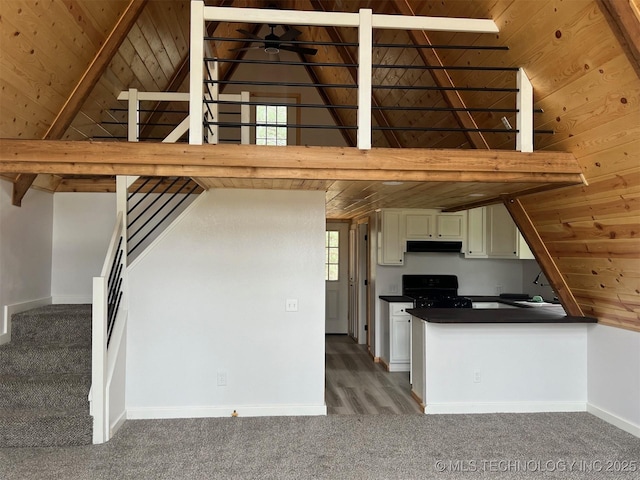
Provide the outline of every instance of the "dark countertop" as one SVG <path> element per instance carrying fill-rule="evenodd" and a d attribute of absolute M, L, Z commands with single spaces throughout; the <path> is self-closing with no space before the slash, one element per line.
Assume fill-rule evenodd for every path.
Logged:
<path fill-rule="evenodd" d="M 378 297 L 381 298 L 379 299 L 389 302 L 406 302 L 413 303 L 413 298 L 405 296 L 399 295 L 382 295 Z"/>
<path fill-rule="evenodd" d="M 567 316 L 560 307 L 546 307 L 507 309 L 474 309 L 466 308 L 458 309 L 454 308 L 450 309 L 435 308 L 431 309 L 407 309 L 407 313 L 428 322 L 446 324 L 511 324 L 534 323 L 596 323 L 597 319 L 589 317 Z"/>

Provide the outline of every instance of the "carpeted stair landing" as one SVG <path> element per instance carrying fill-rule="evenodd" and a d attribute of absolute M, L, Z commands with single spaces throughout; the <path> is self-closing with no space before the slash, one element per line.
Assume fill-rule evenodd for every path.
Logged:
<path fill-rule="evenodd" d="M 88 394 L 91 382 L 91 305 L 50 305 L 13 315 L 11 342 L 0 346 L 0 447 L 34 447 L 84 445 L 92 443 L 92 418 L 89 414 Z"/>

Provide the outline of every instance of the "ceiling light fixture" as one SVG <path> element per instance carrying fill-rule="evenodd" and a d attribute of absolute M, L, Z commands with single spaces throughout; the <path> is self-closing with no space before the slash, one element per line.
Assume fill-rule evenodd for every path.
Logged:
<path fill-rule="evenodd" d="M 395 186 L 401 185 L 405 182 L 397 181 L 385 181 L 381 183 L 384 185 L 393 186 Z"/>

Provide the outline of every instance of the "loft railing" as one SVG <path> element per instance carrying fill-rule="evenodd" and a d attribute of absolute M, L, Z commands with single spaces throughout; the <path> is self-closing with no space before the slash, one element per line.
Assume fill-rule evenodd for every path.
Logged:
<path fill-rule="evenodd" d="M 286 127 L 292 129 L 339 130 L 348 142 L 363 150 L 371 149 L 373 133 L 387 137 L 405 133 L 416 136 L 426 132 L 461 132 L 467 135 L 487 133 L 508 135 L 507 139 L 515 137 L 515 149 L 526 152 L 533 151 L 533 134 L 552 134 L 551 130 L 534 130 L 534 113 L 531 83 L 522 68 L 498 66 L 478 66 L 410 65 L 374 62 L 376 49 L 476 49 L 503 50 L 509 47 L 488 45 L 438 45 L 379 43 L 373 41 L 373 29 L 428 30 L 456 32 L 497 33 L 498 29 L 493 20 L 372 14 L 370 9 L 361 9 L 358 13 L 261 9 L 206 6 L 201 0 L 193 0 L 191 4 L 190 111 L 189 144 L 207 143 L 207 130 L 212 128 L 245 127 L 256 128 L 264 125 L 253 121 L 225 121 L 210 114 L 213 107 L 238 105 L 251 107 L 260 103 L 246 100 L 229 102 L 217 97 L 217 92 L 224 87 L 239 87 L 251 90 L 288 91 L 313 87 L 323 97 L 325 89 L 346 89 L 356 93 L 342 97 L 353 99 L 345 104 L 332 103 L 323 98 L 324 103 L 279 103 L 297 109 L 326 109 L 336 119 L 338 111 L 344 112 L 339 121 L 331 125 L 288 121 Z M 286 44 L 316 46 L 351 47 L 359 49 L 356 61 L 348 52 L 343 62 L 308 62 L 302 54 L 299 61 L 236 59 L 216 59 L 207 54 L 207 47 L 218 42 L 238 42 L 244 39 L 235 37 L 207 36 L 205 22 L 232 22 L 282 25 L 286 30 L 289 25 L 321 25 L 329 27 L 354 27 L 358 29 L 358 42 L 287 40 Z M 375 69 L 390 70 L 455 70 L 512 72 L 513 84 L 508 86 L 470 85 L 424 85 L 419 82 L 393 84 L 373 81 Z M 397 89 L 424 92 L 435 90 L 449 96 L 458 96 L 462 93 L 472 91 L 479 95 L 488 95 L 487 106 L 467 108 L 463 102 L 448 107 L 378 104 L 377 98 Z M 450 112 L 460 118 L 460 126 L 414 124 L 388 125 L 385 118 L 394 110 L 437 112 Z M 218 77 L 218 63 L 268 65 L 272 78 L 239 79 Z M 312 69 L 326 67 L 349 70 L 353 83 L 321 83 Z M 472 113 L 494 116 L 502 119 L 502 125 L 479 128 L 471 118 Z M 311 81 L 305 82 L 289 80 L 288 69 L 304 67 Z M 513 106 L 495 106 L 491 98 L 493 94 L 513 96 Z"/>
<path fill-rule="evenodd" d="M 117 319 L 126 286 L 126 258 L 123 247 L 125 228 L 122 212 L 118 215 L 100 275 L 93 278 L 92 327 L 92 383 L 90 395 L 91 407 L 91 413 L 93 417 L 93 443 L 103 443 L 109 439 L 109 404 L 108 400 L 109 360 L 108 349 L 110 341 Z"/>

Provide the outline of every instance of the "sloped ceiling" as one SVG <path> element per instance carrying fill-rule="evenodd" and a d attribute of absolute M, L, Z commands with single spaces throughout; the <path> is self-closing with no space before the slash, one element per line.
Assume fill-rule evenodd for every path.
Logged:
<path fill-rule="evenodd" d="M 588 184 L 521 197 L 525 209 L 584 312 L 613 325 L 640 330 L 640 210 L 637 203 L 640 190 L 640 84 L 637 59 L 638 22 L 632 1 L 588 0 L 362 1 L 342 0 L 210 0 L 206 4 L 264 8 L 272 4 L 285 9 L 352 11 L 371 7 L 375 12 L 494 19 L 501 33 L 492 35 L 376 31 L 375 42 L 473 45 L 490 44 L 510 47 L 508 51 L 460 50 L 436 50 L 442 64 L 452 66 L 479 65 L 524 67 L 534 86 L 535 106 L 544 112 L 536 115 L 535 129 L 555 131 L 535 136 L 535 149 L 574 153 Z M 125 135 L 123 103 L 116 100 L 118 93 L 131 87 L 146 91 L 185 91 L 188 71 L 189 1 L 183 1 L 71 0 L 33 1 L 3 0 L 0 4 L 0 138 L 43 139 L 60 114 L 82 78 L 131 4 L 143 4 L 134 24 L 60 138 L 74 140 L 119 138 Z M 353 218 L 384 206 L 435 206 L 429 196 L 430 184 L 407 184 L 396 190 L 374 182 L 272 183 L 273 188 L 325 188 L 333 217 Z M 515 140 L 511 133 L 472 135 L 458 131 L 375 131 L 374 146 L 387 147 L 513 149 Z M 374 72 L 374 83 L 393 85 L 397 81 L 432 87 L 448 81 L 459 87 L 482 85 L 500 87 L 513 84 L 513 72 L 447 70 L 448 79 L 423 70 L 393 70 L 380 68 Z M 373 105 L 447 107 L 458 100 L 468 107 L 502 107 L 514 104 L 508 94 L 492 92 L 458 92 L 459 99 L 445 98 L 441 91 L 389 90 L 376 91 Z M 375 115 L 375 125 L 424 125 L 454 129 L 468 121 L 451 113 L 390 110 Z M 35 185 L 50 190 L 110 190 L 113 184 L 100 179 L 39 175 Z M 374 62 L 423 66 L 435 60 L 416 48 L 374 50 Z M 353 41 L 356 33 L 353 29 L 300 27 L 304 41 Z M 319 82 L 354 84 L 353 69 L 318 67 L 309 69 Z M 358 57 L 352 47 L 322 47 L 312 60 L 346 62 Z M 165 112 L 180 107 L 158 104 L 142 114 L 142 123 L 167 123 L 177 115 Z M 353 89 L 326 89 L 318 93 L 327 103 L 354 104 Z M 502 128 L 501 113 L 477 112 L 471 118 L 481 128 Z M 240 37 L 237 28 L 252 29 L 254 25 L 222 24 L 209 26 L 209 32 L 223 37 Z M 238 42 L 218 42 L 211 46 L 218 57 L 230 57 L 229 48 L 244 45 Z M 354 111 L 334 110 L 336 124 L 354 124 Z M 160 127 L 141 127 L 141 137 L 162 137 Z M 634 16 L 617 16 L 613 4 L 623 4 Z M 220 76 L 230 78 L 234 70 L 223 66 Z M 227 183 L 213 186 L 248 186 L 230 179 Z M 345 134 L 343 142 L 353 144 L 353 135 Z M 469 189 L 483 190 L 483 184 L 469 185 Z M 264 189 L 264 181 L 254 184 Z"/>

